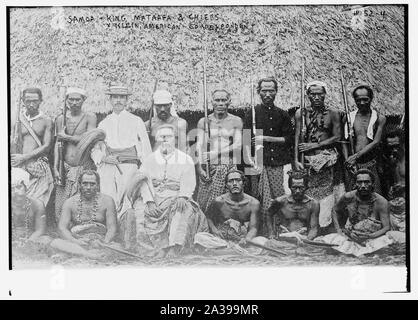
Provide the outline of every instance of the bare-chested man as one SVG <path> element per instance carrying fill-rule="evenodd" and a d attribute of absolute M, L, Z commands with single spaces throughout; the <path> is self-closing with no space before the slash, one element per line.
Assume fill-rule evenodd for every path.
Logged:
<path fill-rule="evenodd" d="M 334 208 L 333 213 L 333 220 L 337 233 L 327 235 L 322 238 L 324 242 L 338 245 L 335 249 L 343 253 L 358 256 L 376 251 L 389 245 L 397 241 L 395 239 L 386 234 L 390 229 L 388 206 L 388 201 L 380 195 L 373 191 L 375 180 L 373 173 L 367 169 L 360 169 L 355 173 L 356 181 L 356 190 L 350 191 L 346 193 L 339 199 Z"/>
<path fill-rule="evenodd" d="M 334 193 L 334 178 L 338 154 L 335 147 L 341 136 L 341 117 L 339 111 L 331 107 L 327 107 L 325 103 L 325 99 L 327 91 L 327 87 L 325 83 L 320 81 L 314 81 L 307 84 L 306 88 L 306 92 L 310 101 L 310 107 L 306 108 L 305 122 L 306 126 L 306 133 L 305 137 L 301 137 L 301 125 L 302 121 L 301 110 L 297 110 L 295 117 L 296 123 L 295 146 L 295 153 L 294 158 L 296 170 L 302 170 L 305 165 L 310 172 L 310 187 L 307 191 L 307 195 L 320 201 L 320 211 L 319 222 L 321 227 L 325 227 L 331 224 L 331 210 L 338 195 Z M 304 152 L 304 157 L 305 163 L 300 162 L 299 154 Z M 301 143 L 302 139 L 306 142 Z"/>
<path fill-rule="evenodd" d="M 291 195 L 284 195 L 275 199 L 272 203 L 267 216 L 267 221 L 269 232 L 269 237 L 274 238 L 294 235 L 297 233 L 303 234 L 307 231 L 307 239 L 312 240 L 318 236 L 319 226 L 319 213 L 320 207 L 318 201 L 304 194 L 308 189 L 308 178 L 304 171 L 292 171 L 288 172 L 289 176 L 288 184 L 291 191 Z M 275 217 L 277 222 L 273 222 Z"/>
<path fill-rule="evenodd" d="M 170 124 L 175 128 L 176 142 L 176 148 L 185 153 L 187 149 L 187 123 L 184 119 L 179 117 L 176 113 L 174 108 L 171 94 L 166 90 L 157 90 L 153 96 L 154 107 L 156 112 L 156 117 L 152 117 L 152 119 L 145 122 L 145 126 L 149 132 L 151 145 L 154 151 L 158 148 L 158 143 L 156 143 L 156 133 L 159 127 L 165 124 Z"/>
<path fill-rule="evenodd" d="M 22 154 L 11 154 L 11 163 L 12 167 L 18 167 L 27 171 L 30 175 L 30 180 L 27 186 L 27 194 L 30 198 L 40 200 L 45 207 L 48 202 L 54 186 L 52 174 L 49 165 L 47 156 L 52 144 L 52 121 L 42 113 L 39 109 L 42 99 L 42 93 L 40 89 L 36 88 L 28 88 L 23 91 L 23 100 L 24 108 L 19 116 L 22 126 L 22 133 L 23 139 Z"/>
<path fill-rule="evenodd" d="M 389 205 L 391 228 L 393 231 L 406 232 L 406 208 L 405 177 L 406 163 L 404 135 L 402 130 L 398 129 L 388 133 L 385 138 L 385 145 L 383 157 L 384 163 L 384 171 L 387 184 L 387 189 L 389 189 Z"/>
<path fill-rule="evenodd" d="M 405 158 L 405 148 L 404 135 L 403 131 L 399 129 L 400 130 L 394 130 L 388 133 L 385 138 L 384 151 L 383 156 L 385 177 L 389 184 L 389 189 L 397 189 L 401 186 L 405 187 L 405 173 L 406 167 Z M 394 195 L 390 196 L 392 192 L 389 192 L 389 196 L 391 199 Z"/>
<path fill-rule="evenodd" d="M 246 240 L 250 240 L 257 236 L 259 219 L 260 204 L 258 200 L 243 192 L 244 175 L 241 171 L 233 169 L 228 172 L 225 181 L 228 192 L 216 198 L 210 205 L 206 213 L 210 230 L 212 234 L 222 239 L 235 241 L 239 241 L 239 245 L 244 245 Z"/>
<path fill-rule="evenodd" d="M 213 91 L 212 95 L 213 113 L 208 116 L 209 139 L 210 151 L 207 151 L 207 142 L 205 136 L 205 118 L 201 118 L 198 123 L 197 150 L 199 154 L 198 172 L 200 180 L 197 197 L 197 201 L 204 213 L 212 201 L 217 197 L 225 193 L 225 176 L 229 170 L 235 169 L 241 153 L 243 124 L 241 118 L 233 115 L 228 112 L 228 108 L 231 102 L 231 98 L 230 93 L 222 89 Z M 204 159 L 209 159 L 209 178 L 207 175 L 204 168 L 207 161 Z"/>
<path fill-rule="evenodd" d="M 117 233 L 116 210 L 114 201 L 110 196 L 100 193 L 99 189 L 100 183 L 100 178 L 97 172 L 92 170 L 84 170 L 79 177 L 79 193 L 66 200 L 63 205 L 62 212 L 58 226 L 58 230 L 62 238 L 61 249 L 72 253 L 94 258 L 98 257 L 98 254 L 85 249 L 85 247 L 90 245 L 95 246 L 97 241 L 101 241 L 108 243 L 114 240 Z"/>
<path fill-rule="evenodd" d="M 63 115 L 57 116 L 56 123 L 57 139 L 54 152 L 54 176 L 57 183 L 55 202 L 55 218 L 58 223 L 64 201 L 78 192 L 78 177 L 85 166 L 79 166 L 75 159 L 77 150 L 77 145 L 80 141 L 84 133 L 96 127 L 97 120 L 95 113 L 86 113 L 81 110 L 83 104 L 86 98 L 86 94 L 85 90 L 79 88 L 69 87 L 66 92 L 65 106 L 69 112 L 66 112 L 66 127 L 63 129 Z M 65 181 L 59 181 L 59 157 L 58 144 L 63 142 L 64 152 Z"/>
<path fill-rule="evenodd" d="M 381 193 L 381 189 L 379 177 L 377 172 L 376 149 L 379 145 L 381 141 L 386 118 L 370 107 L 374 96 L 373 91 L 368 85 L 361 85 L 355 88 L 352 95 L 357 106 L 358 110 L 350 112 L 351 126 L 352 124 L 351 133 L 353 134 L 354 150 L 355 154 L 351 155 L 348 154 L 347 145 L 344 146 L 344 153 L 346 160 L 346 166 L 349 168 L 357 167 L 358 168 L 365 168 L 371 170 L 375 176 L 375 190 L 377 193 Z M 345 128 L 346 138 L 348 138 L 348 129 Z M 351 185 L 355 182 L 352 178 Z"/>

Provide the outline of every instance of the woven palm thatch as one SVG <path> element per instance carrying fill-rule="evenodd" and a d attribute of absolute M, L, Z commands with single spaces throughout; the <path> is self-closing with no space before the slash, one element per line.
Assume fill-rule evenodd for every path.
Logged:
<path fill-rule="evenodd" d="M 59 114 L 65 86 L 78 86 L 87 89 L 88 96 L 84 106 L 87 111 L 107 113 L 111 108 L 104 91 L 112 81 L 125 82 L 133 92 L 129 102 L 131 109 L 148 109 L 151 103 L 151 93 L 155 78 L 159 78 L 159 88 L 166 87 L 173 93 L 176 106 L 181 111 L 203 109 L 202 78 L 202 58 L 206 47 L 208 91 L 225 86 L 232 94 L 232 106 L 237 107 L 249 106 L 250 100 L 250 75 L 256 79 L 268 75 L 274 75 L 279 80 L 279 90 L 276 102 L 285 109 L 298 106 L 300 94 L 299 82 L 302 55 L 306 60 L 306 82 L 316 79 L 327 81 L 329 87 L 328 104 L 342 109 L 342 100 L 338 69 L 344 65 L 349 104 L 354 105 L 350 92 L 360 83 L 369 83 L 375 91 L 374 106 L 385 114 L 402 114 L 405 109 L 405 43 L 404 22 L 405 8 L 401 6 L 370 6 L 365 9 L 358 25 L 355 14 L 341 6 L 227 6 L 221 7 L 68 7 L 60 8 L 10 8 L 10 47 L 12 108 L 16 107 L 20 89 L 26 86 L 38 86 L 43 90 L 44 100 L 41 108 L 51 117 Z M 175 25 L 175 28 L 143 29 L 152 20 L 142 21 L 141 17 L 172 17 L 152 22 L 156 24 Z M 108 27 L 106 23 L 122 16 L 125 22 L 137 24 L 130 28 L 117 27 L 119 22 Z M 234 26 L 228 29 L 211 30 L 206 26 Z M 84 17 L 84 22 L 74 22 L 74 17 Z M 93 17 L 93 21 L 86 22 L 86 17 Z"/>

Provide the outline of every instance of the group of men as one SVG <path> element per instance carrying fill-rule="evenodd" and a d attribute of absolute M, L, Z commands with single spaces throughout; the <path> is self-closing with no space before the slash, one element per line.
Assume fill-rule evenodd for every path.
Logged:
<path fill-rule="evenodd" d="M 11 153 L 12 177 L 12 209 L 13 239 L 47 242 L 52 247 L 69 253 L 98 257 L 95 248 L 106 247 L 156 257 L 174 256 L 198 248 L 215 249 L 228 246 L 228 241 L 234 241 L 245 247 L 254 243 L 274 245 L 266 239 L 285 240 L 291 238 L 329 244 L 341 252 L 356 255 L 369 253 L 396 242 L 405 242 L 405 150 L 402 130 L 390 132 L 382 142 L 386 118 L 372 108 L 373 92 L 369 86 L 362 85 L 353 90 L 353 97 L 358 109 L 347 115 L 326 105 L 325 100 L 328 88 L 324 82 L 312 81 L 305 86 L 310 105 L 296 112 L 294 126 L 288 112 L 274 105 L 279 83 L 273 78 L 259 79 L 257 90 L 261 100 L 250 117 L 243 119 L 228 112 L 232 97 L 226 89 L 218 89 L 212 92 L 213 113 L 199 120 L 195 134 L 188 132 L 188 123 L 176 114 L 171 94 L 166 90 L 156 90 L 153 96 L 154 116 L 146 122 L 126 110 L 130 93 L 124 85 L 111 85 L 107 92 L 113 111 L 97 125 L 96 115 L 82 110 L 87 94 L 82 88 L 67 88 L 65 102 L 66 111 L 53 122 L 39 110 L 43 95 L 38 87 L 25 89 L 22 96 L 24 107 L 16 120 L 21 123 L 22 153 Z M 389 202 L 381 194 L 377 162 L 378 148 L 385 145 L 391 186 Z M 46 209 L 55 183 L 55 218 L 57 225 L 57 237 L 46 237 Z M 292 163 L 288 183 L 291 193 L 285 195 L 283 167 Z M 245 194 L 246 177 L 242 170 L 249 167 L 251 185 Z M 54 144 L 52 171 L 47 157 Z M 354 140 L 352 155 L 347 143 Z M 197 141 L 194 146 L 189 145 L 195 136 Z M 340 171 L 340 163 L 346 164 Z"/>

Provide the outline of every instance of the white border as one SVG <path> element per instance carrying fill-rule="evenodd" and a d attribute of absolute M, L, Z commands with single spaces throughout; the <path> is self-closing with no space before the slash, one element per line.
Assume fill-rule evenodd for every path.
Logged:
<path fill-rule="evenodd" d="M 414 263 L 416 256 L 415 250 L 411 250 L 412 294 L 386 293 L 404 290 L 405 268 L 401 267 L 286 267 L 268 268 L 264 267 L 240 268 L 158 268 L 126 268 L 79 270 L 67 269 L 57 266 L 47 270 L 17 271 L 8 271 L 8 260 L 7 183 L 7 152 L 2 152 L 0 157 L 1 165 L 1 184 L 0 201 L 2 208 L 0 218 L 0 298 L 7 299 L 255 299 L 390 299 L 411 299 L 417 297 L 418 279 Z M 6 6 L 56 6 L 93 5 L 93 1 L 86 2 L 74 1 L 5 1 L 1 6 L 1 62 L 2 79 L 0 87 L 3 107 L 6 107 L 7 86 L 6 77 Z M 414 32 L 417 28 L 417 5 L 410 1 L 378 1 L 379 4 L 409 3 L 409 47 L 410 81 L 410 119 L 417 119 L 417 114 L 413 106 L 417 105 L 416 93 L 417 73 L 416 56 L 418 52 Z M 304 2 L 303 1 L 204 1 L 118 1 L 115 5 L 229 5 L 306 4 L 343 4 L 351 2 L 331 1 Z M 3 116 L 0 121 L 3 132 L 0 136 L 0 145 L 6 150 L 8 135 L 7 130 L 7 117 Z M 411 248 L 417 248 L 417 219 L 411 213 Z M 418 179 L 415 167 L 410 165 L 411 196 L 415 188 Z M 410 145 L 411 165 L 416 159 L 416 145 L 411 138 Z M 410 212 L 414 213 L 417 205 L 412 195 Z M 410 137 L 417 133 L 411 120 Z M 352 4 L 366 4 L 371 2 L 359 0 Z M 113 5 L 112 1 L 100 1 L 104 5 Z M 13 296 L 9 296 L 9 288 Z"/>

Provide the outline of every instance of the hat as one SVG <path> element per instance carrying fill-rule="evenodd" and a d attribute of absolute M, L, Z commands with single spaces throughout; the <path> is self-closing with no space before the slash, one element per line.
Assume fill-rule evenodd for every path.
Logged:
<path fill-rule="evenodd" d="M 326 94 L 328 90 L 327 85 L 325 82 L 321 81 L 318 81 L 317 80 L 309 82 L 306 86 L 306 91 L 309 91 L 310 87 L 315 86 L 319 86 L 323 88 Z"/>
<path fill-rule="evenodd" d="M 153 98 L 154 104 L 168 104 L 173 102 L 171 94 L 166 90 L 158 90 L 154 92 Z"/>
<path fill-rule="evenodd" d="M 85 97 L 87 96 L 85 90 L 77 87 L 70 87 L 68 88 L 67 88 L 66 92 L 66 96 L 70 95 L 68 94 L 72 94 L 74 93 L 79 94 Z"/>
<path fill-rule="evenodd" d="M 18 185 L 23 182 L 23 183 L 26 187 L 27 188 L 29 186 L 30 176 L 28 172 L 20 168 L 14 168 L 13 166 L 11 174 L 11 185 L 14 186 Z"/>
<path fill-rule="evenodd" d="M 126 86 L 118 85 L 111 85 L 105 93 L 105 94 L 112 95 L 130 95 L 132 94 Z"/>

